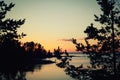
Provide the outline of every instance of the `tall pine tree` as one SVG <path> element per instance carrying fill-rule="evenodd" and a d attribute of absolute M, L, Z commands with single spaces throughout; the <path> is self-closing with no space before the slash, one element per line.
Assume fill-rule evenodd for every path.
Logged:
<path fill-rule="evenodd" d="M 82 48 L 82 50 L 87 50 L 90 55 L 91 59 L 98 59 L 96 58 L 102 59 L 100 60 L 106 62 L 106 60 L 103 60 L 102 56 L 101 56 L 98 54 L 108 55 L 110 56 L 106 59 L 109 60 L 108 65 L 107 63 L 103 66 L 106 66 L 107 64 L 107 68 L 109 63 L 112 65 L 110 65 L 113 69 L 115 73 L 116 71 L 116 53 L 120 47 L 120 11 L 118 6 L 117 6 L 115 1 L 113 0 L 96 0 L 101 9 L 102 13 L 99 16 L 95 15 L 94 14 L 95 18 L 95 21 L 101 24 L 101 26 L 99 26 L 99 28 L 96 27 L 92 24 L 86 28 L 87 29 L 83 32 L 87 34 L 87 38 L 86 36 L 85 41 L 87 45 L 87 46 L 82 47 L 82 45 L 77 45 L 82 43 L 73 42 L 75 43 L 73 44 L 76 44 L 77 49 L 79 52 Z M 96 40 L 97 42 L 97 44 L 95 45 L 89 44 L 89 40 Z M 92 63 L 95 63 L 93 62 L 98 60 L 92 60 Z M 72 40 L 75 41 L 75 39 Z M 92 53 L 89 52 L 92 51 Z"/>
<path fill-rule="evenodd" d="M 12 48 L 20 46 L 19 43 L 19 39 L 23 37 L 24 36 L 26 35 L 22 33 L 20 34 L 17 33 L 17 29 L 21 27 L 20 26 L 24 24 L 25 20 L 26 19 L 22 20 L 21 19 L 19 20 L 15 20 L 8 18 L 6 18 L 7 13 L 10 11 L 11 11 L 11 9 L 16 5 L 12 3 L 11 2 L 8 6 L 4 1 L 0 1 L 0 49 L 4 50 L 5 49 L 9 49 L 9 51 L 11 47 Z M 4 52 L 3 50 L 2 52 Z"/>

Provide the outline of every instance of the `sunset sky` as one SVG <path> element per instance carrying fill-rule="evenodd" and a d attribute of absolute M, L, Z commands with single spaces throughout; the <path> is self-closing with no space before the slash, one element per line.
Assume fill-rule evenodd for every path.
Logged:
<path fill-rule="evenodd" d="M 7 3 L 8 3 L 12 2 L 15 3 L 15 7 L 8 13 L 7 12 L 7 17 L 10 18 L 17 19 L 15 20 L 24 19 L 25 17 L 26 21 L 25 24 L 20 27 L 19 32 L 23 32 L 27 34 L 27 36 L 20 40 L 23 42 L 30 41 L 32 41 L 37 42 L 42 44 L 43 45 L 45 49 L 49 50 L 50 49 L 52 51 L 59 46 L 61 47 L 64 52 L 65 48 L 66 50 L 71 51 L 75 51 L 75 47 L 69 39 L 74 38 L 79 39 L 77 40 L 83 41 L 82 39 L 86 36 L 84 33 L 85 28 L 91 24 L 89 23 L 94 23 L 94 14 L 100 14 L 100 6 L 98 5 L 97 4 L 96 0 L 3 0 Z"/>

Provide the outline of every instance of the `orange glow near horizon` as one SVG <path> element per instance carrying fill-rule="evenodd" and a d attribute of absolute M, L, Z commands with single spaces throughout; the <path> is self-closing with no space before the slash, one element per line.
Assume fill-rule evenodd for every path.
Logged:
<path fill-rule="evenodd" d="M 66 51 L 70 52 L 75 52 L 76 51 L 76 47 L 75 46 L 72 42 L 73 41 L 65 41 L 59 40 L 51 42 L 53 41 L 50 41 L 50 43 L 47 41 L 38 41 L 34 40 L 34 39 L 32 40 L 36 42 L 34 43 L 39 43 L 48 51 L 49 49 L 51 52 L 55 51 L 53 50 L 58 48 L 58 45 L 62 51 L 68 50 Z M 77 42 L 79 43 L 83 43 L 85 46 L 86 44 L 84 39 L 78 39 Z M 97 40 L 89 40 L 89 44 L 94 45 L 92 44 L 97 44 Z M 29 40 L 22 39 L 21 42 L 24 42 L 22 43 L 27 42 L 32 42 Z M 42 43 L 40 43 L 40 42 L 41 42 Z"/>
<path fill-rule="evenodd" d="M 53 50 L 58 48 L 59 45 L 60 49 L 62 49 L 62 51 L 68 50 L 66 51 L 71 52 L 75 52 L 76 50 L 75 45 L 71 42 L 57 41 L 52 41 L 54 42 L 50 41 L 52 42 L 44 41 L 38 41 L 32 40 L 36 43 L 40 43 L 47 51 L 50 50 L 51 52 L 55 51 Z M 22 43 L 27 42 L 32 42 L 30 40 L 26 40 L 22 39 L 21 42 L 24 42 Z"/>
<path fill-rule="evenodd" d="M 94 22 L 94 14 L 99 14 L 100 12 L 99 6 L 96 1 L 96 0 L 89 1 L 87 0 L 28 0 L 12 0 L 13 3 L 15 3 L 15 7 L 9 12 L 8 13 L 6 17 L 7 18 L 11 18 L 17 20 L 26 18 L 24 19 L 26 19 L 25 23 L 21 26 L 18 33 L 24 32 L 24 33 L 28 35 L 19 41 L 25 42 L 29 41 L 27 42 L 33 41 L 41 44 L 46 50 L 50 50 L 52 51 L 59 46 L 63 51 L 66 50 L 69 52 L 74 51 L 76 51 L 75 45 L 72 42 L 68 41 L 59 41 L 59 39 L 68 39 L 77 38 L 75 39 L 83 38 L 87 35 L 84 34 L 84 31 L 89 24 L 93 22 Z M 11 3 L 11 0 L 4 0 L 7 4 Z M 82 41 L 79 42 L 82 43 Z M 83 42 L 84 44 L 84 41 Z"/>

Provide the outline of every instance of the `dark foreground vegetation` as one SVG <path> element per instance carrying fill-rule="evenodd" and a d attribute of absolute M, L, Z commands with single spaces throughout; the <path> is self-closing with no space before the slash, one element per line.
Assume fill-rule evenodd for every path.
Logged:
<path fill-rule="evenodd" d="M 8 18 L 6 18 L 6 14 L 16 5 L 12 3 L 8 4 L 4 3 L 4 1 L 0 1 L 0 80 L 26 80 L 25 77 L 25 72 L 29 70 L 33 71 L 34 69 L 35 64 L 42 64 L 53 63 L 52 61 L 48 61 L 44 60 L 45 58 L 56 57 L 62 61 L 56 65 L 60 67 L 61 68 L 65 68 L 65 72 L 72 77 L 79 80 L 119 80 L 120 72 L 120 60 L 119 62 L 120 54 L 119 50 L 120 48 L 120 12 L 114 0 L 97 0 L 98 5 L 100 5 L 102 13 L 100 16 L 94 15 L 95 17 L 95 21 L 100 23 L 103 26 L 98 29 L 92 24 L 85 29 L 87 30 L 83 31 L 88 35 L 85 39 L 86 45 L 77 42 L 76 39 L 73 39 L 73 43 L 76 45 L 77 51 L 82 51 L 86 54 L 88 54 L 91 62 L 91 66 L 90 66 L 86 69 L 81 65 L 79 66 L 69 65 L 69 61 L 71 60 L 67 52 L 68 51 L 65 51 L 66 57 L 63 58 L 61 55 L 63 53 L 60 48 L 54 49 L 54 53 L 49 52 L 51 51 L 46 51 L 43 46 L 39 43 L 36 43 L 32 41 L 30 42 L 26 42 L 24 43 L 20 42 L 20 39 L 27 35 L 22 32 L 21 34 L 17 34 L 17 29 L 21 27 L 21 25 L 23 25 L 25 21 L 25 19 L 21 20 L 16 20 Z M 89 44 L 89 40 L 94 40 L 98 42 L 95 44 Z"/>
<path fill-rule="evenodd" d="M 16 5 L 12 3 L 8 4 L 7 4 L 3 1 L 0 1 L 0 65 L 1 63 L 0 67 L 0 71 L 5 69 L 2 68 L 4 68 L 8 70 L 17 69 L 19 70 L 19 68 L 23 67 L 30 64 L 37 64 L 37 63 L 41 64 L 54 63 L 51 61 L 46 61 L 42 59 L 53 57 L 58 57 L 59 59 L 61 51 L 61 50 L 58 46 L 58 49 L 54 49 L 54 54 L 49 51 L 51 50 L 47 51 L 45 50 L 43 46 L 39 43 L 36 43 L 32 41 L 31 42 L 27 42 L 23 43 L 19 40 L 25 36 L 27 35 L 22 32 L 21 34 L 18 34 L 18 28 L 19 28 L 24 24 L 25 20 L 25 19 L 16 20 L 8 18 L 6 18 L 7 13 Z"/>
<path fill-rule="evenodd" d="M 119 7 L 120 9 L 118 2 L 117 2 L 114 0 L 96 0 L 98 4 L 99 5 L 102 12 L 99 16 L 95 15 L 95 21 L 100 23 L 101 24 L 98 28 L 93 25 L 93 23 L 89 26 L 88 26 L 84 32 L 85 34 L 86 32 L 87 36 L 85 39 L 86 45 L 81 44 L 83 43 L 78 43 L 76 39 L 73 38 L 73 42 L 76 46 L 77 51 L 82 51 L 86 54 L 88 54 L 90 59 L 91 67 L 88 67 L 88 69 L 82 70 L 77 67 L 74 66 L 74 65 L 67 67 L 65 71 L 67 72 L 67 74 L 73 77 L 78 79 L 79 80 L 119 80 L 120 72 L 120 59 L 119 61 L 120 55 L 120 12 Z M 92 40 L 96 42 L 97 43 L 90 44 L 90 40 Z"/>
<path fill-rule="evenodd" d="M 95 17 L 95 21 L 100 23 L 101 25 L 102 26 L 98 28 L 93 25 L 93 23 L 89 26 L 88 26 L 84 32 L 85 34 L 86 32 L 87 36 L 85 39 L 86 45 L 82 44 L 83 43 L 78 43 L 76 39 L 73 38 L 72 41 L 76 46 L 76 50 L 84 52 L 84 54 L 85 54 L 89 55 L 90 61 L 91 66 L 88 66 L 88 68 L 84 68 L 83 65 L 78 66 L 70 65 L 69 64 L 69 57 L 68 57 L 61 59 L 61 62 L 56 65 L 60 67 L 61 68 L 65 68 L 65 70 L 66 74 L 72 77 L 77 80 L 119 80 L 120 72 L 120 14 L 119 5 L 116 4 L 119 3 L 114 0 L 96 0 L 98 4 L 101 8 L 102 14 L 99 15 L 101 16 L 94 15 Z M 96 42 L 97 43 L 90 44 L 90 40 L 92 40 Z"/>

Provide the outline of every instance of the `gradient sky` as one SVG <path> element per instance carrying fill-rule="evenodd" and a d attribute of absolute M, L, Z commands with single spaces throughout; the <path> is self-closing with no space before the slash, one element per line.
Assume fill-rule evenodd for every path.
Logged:
<path fill-rule="evenodd" d="M 25 24 L 20 27 L 19 32 L 23 32 L 27 34 L 27 36 L 20 40 L 23 42 L 30 41 L 32 41 L 37 42 L 42 44 L 43 45 L 45 49 L 53 51 L 53 49 L 58 47 L 59 46 L 63 49 L 61 50 L 75 51 L 75 46 L 70 41 L 66 41 L 66 39 L 77 38 L 75 39 L 82 39 L 86 36 L 84 33 L 85 28 L 92 23 L 94 23 L 94 14 L 100 14 L 100 8 L 97 4 L 96 0 L 3 0 L 8 3 L 12 2 L 15 3 L 15 7 L 8 13 L 7 12 L 7 17 L 19 20 L 20 19 L 24 19 L 25 17 L 26 21 Z M 81 41 L 83 40 L 79 40 Z"/>

